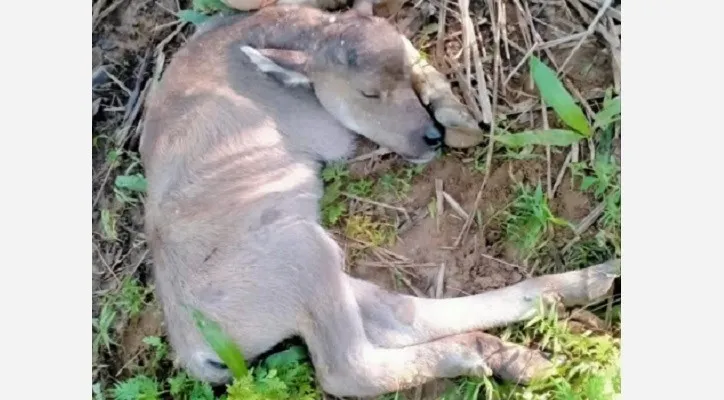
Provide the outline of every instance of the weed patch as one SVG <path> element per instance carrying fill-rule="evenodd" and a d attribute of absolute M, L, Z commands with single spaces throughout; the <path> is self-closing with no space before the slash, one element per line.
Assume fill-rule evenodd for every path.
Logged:
<path fill-rule="evenodd" d="M 522 258 L 527 259 L 534 255 L 545 243 L 554 226 L 571 226 L 568 222 L 553 215 L 540 183 L 533 189 L 526 185 L 518 185 L 517 194 L 505 216 L 504 226 L 507 239 L 520 251 Z"/>
<path fill-rule="evenodd" d="M 549 353 L 556 367 L 549 377 L 533 381 L 530 385 L 522 386 L 490 379 L 461 379 L 458 385 L 443 396 L 444 400 L 474 400 L 480 398 L 492 400 L 614 400 L 621 391 L 620 350 L 620 339 L 607 335 L 594 335 L 589 331 L 582 334 L 573 333 L 565 320 L 559 320 L 554 309 L 540 309 L 538 315 L 526 323 L 506 328 L 500 338 L 527 345 L 536 342 L 542 352 Z"/>

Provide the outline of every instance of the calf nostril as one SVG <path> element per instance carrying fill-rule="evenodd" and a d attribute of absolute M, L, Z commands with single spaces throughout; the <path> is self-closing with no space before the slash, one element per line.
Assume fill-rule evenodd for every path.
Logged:
<path fill-rule="evenodd" d="M 434 126 L 435 125 L 430 125 L 425 131 L 424 139 L 427 145 L 432 147 L 439 146 L 442 142 L 443 137 L 441 131 Z"/>

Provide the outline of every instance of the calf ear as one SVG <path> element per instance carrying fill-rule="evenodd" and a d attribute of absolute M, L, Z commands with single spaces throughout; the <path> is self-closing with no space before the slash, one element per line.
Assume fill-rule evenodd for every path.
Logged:
<path fill-rule="evenodd" d="M 247 46 L 242 46 L 241 51 L 245 53 L 256 66 L 259 70 L 278 80 L 287 86 L 309 86 L 311 82 L 306 73 L 309 58 L 307 54 L 301 51 L 272 49 L 257 49 Z"/>

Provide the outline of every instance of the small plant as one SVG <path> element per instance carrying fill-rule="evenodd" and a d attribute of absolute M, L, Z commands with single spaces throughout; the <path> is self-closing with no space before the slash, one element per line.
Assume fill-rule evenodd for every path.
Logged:
<path fill-rule="evenodd" d="M 609 247 L 595 239 L 587 239 L 573 245 L 568 251 L 563 254 L 563 260 L 566 268 L 571 270 L 584 268 L 589 266 L 598 264 L 609 260 L 613 255 Z"/>
<path fill-rule="evenodd" d="M 620 358 L 620 340 L 608 335 L 595 336 L 589 332 L 578 334 L 571 332 L 566 321 L 560 321 L 553 307 L 548 308 L 541 305 L 537 316 L 526 323 L 506 328 L 500 338 L 527 345 L 533 342 L 537 343 L 541 350 L 551 354 L 555 365 L 553 373 L 526 386 L 485 378 L 477 379 L 472 378 L 462 379 L 459 384 L 442 397 L 446 400 L 474 400 L 480 398 L 496 400 L 614 400 L 621 391 Z"/>
<path fill-rule="evenodd" d="M 604 102 L 604 108 L 595 115 L 593 125 L 589 122 L 583 111 L 576 103 L 573 97 L 558 78 L 556 72 L 535 56 L 531 56 L 529 60 L 530 72 L 544 102 L 551 107 L 556 114 L 570 129 L 561 129 L 531 130 L 513 134 L 507 133 L 496 135 L 494 139 L 508 147 L 516 148 L 536 145 L 559 146 L 569 146 L 576 143 L 585 138 L 591 138 L 595 130 L 603 128 L 616 121 L 620 118 L 620 97 L 610 98 Z"/>
<path fill-rule="evenodd" d="M 111 391 L 112 398 L 116 400 L 160 400 L 161 398 L 162 391 L 158 382 L 154 379 L 143 375 L 139 375 L 116 384 Z"/>
<path fill-rule="evenodd" d="M 542 245 L 546 236 L 551 230 L 553 225 L 564 226 L 571 226 L 568 222 L 554 216 L 548 205 L 547 199 L 539 182 L 535 189 L 519 184 L 517 196 L 511 205 L 510 210 L 506 212 L 506 217 L 504 223 L 507 237 L 521 253 L 524 259 L 530 258 Z"/>
<path fill-rule="evenodd" d="M 115 305 L 121 312 L 125 313 L 131 318 L 140 314 L 146 304 L 145 300 L 149 290 L 148 288 L 143 286 L 137 279 L 128 276 L 123 279 L 119 293 L 115 296 L 114 301 Z"/>
<path fill-rule="evenodd" d="M 586 163 L 572 164 L 572 171 L 573 175 L 581 178 L 580 190 L 585 191 L 591 190 L 597 200 L 602 200 L 605 195 L 616 188 L 619 184 L 620 168 L 613 160 L 600 157 L 596 159 L 592 168 L 588 168 Z"/>
<path fill-rule="evenodd" d="M 237 11 L 229 7 L 221 0 L 192 0 L 192 8 L 179 11 L 177 17 L 184 22 L 189 22 L 197 26 L 208 20 L 208 18 L 218 13 L 236 13 Z"/>
<path fill-rule="evenodd" d="M 394 244 L 396 233 L 395 226 L 374 220 L 370 216 L 364 215 L 352 215 L 346 220 L 345 231 L 346 236 L 352 238 L 372 244 L 374 246 L 382 246 Z"/>
<path fill-rule="evenodd" d="M 349 175 L 347 169 L 342 164 L 332 164 L 327 166 L 323 169 L 321 174 L 325 187 L 325 191 L 321 201 L 322 222 L 327 227 L 335 225 L 347 209 L 342 193 Z"/>
<path fill-rule="evenodd" d="M 107 154 L 106 159 L 106 163 L 109 169 L 116 169 L 123 165 L 125 166 L 124 170 L 115 177 L 113 188 L 117 200 L 122 204 L 127 204 L 134 205 L 138 203 L 141 195 L 145 194 L 147 187 L 147 182 L 142 170 L 140 158 L 138 153 L 121 149 L 114 146 Z"/>
<path fill-rule="evenodd" d="M 616 254 L 620 254 L 621 206 L 620 168 L 615 162 L 612 157 L 606 157 L 602 154 L 601 156 L 597 157 L 591 169 L 584 163 L 572 165 L 572 176 L 581 178 L 580 189 L 585 192 L 590 190 L 596 200 L 604 203 L 604 209 L 603 214 L 600 219 L 601 229 L 598 235 L 599 241 L 603 243 L 607 241 L 613 245 L 616 250 Z"/>
<path fill-rule="evenodd" d="M 156 336 L 148 336 L 143 339 L 143 343 L 147 345 L 152 350 L 152 354 L 148 367 L 152 372 L 157 370 L 160 366 L 160 363 L 165 359 L 168 354 L 168 346 L 160 337 Z"/>
<path fill-rule="evenodd" d="M 110 351 L 110 345 L 115 343 L 112 338 L 111 331 L 116 318 L 117 312 L 110 306 L 105 304 L 101 307 L 98 318 L 92 318 L 92 326 L 94 331 L 93 338 L 93 351 L 97 354 L 103 347 L 106 351 Z"/>
<path fill-rule="evenodd" d="M 198 381 L 190 378 L 186 373 L 182 372 L 167 380 L 169 394 L 176 400 L 215 400 L 216 398 L 211 386 L 207 383 Z"/>
<path fill-rule="evenodd" d="M 304 361 L 307 355 L 303 348 L 296 346 L 270 356 L 255 368 L 248 368 L 240 350 L 230 338 L 225 335 L 217 323 L 207 318 L 198 310 L 193 310 L 192 314 L 199 329 L 207 342 L 232 372 L 234 379 L 233 383 L 227 387 L 228 400 L 312 400 L 320 398 L 322 394 L 315 388 L 313 370 L 310 364 Z"/>
<path fill-rule="evenodd" d="M 572 96 L 558 78 L 556 72 L 545 64 L 537 57 L 531 56 L 529 60 L 530 72 L 543 100 L 551 107 L 559 118 L 573 130 L 561 129 L 533 130 L 512 134 L 503 134 L 495 136 L 495 140 L 509 147 L 521 147 L 535 145 L 562 146 L 569 146 L 576 143 L 582 139 L 591 137 L 592 129 L 585 115 Z"/>
<path fill-rule="evenodd" d="M 379 197 L 392 196 L 394 200 L 399 200 L 405 197 L 412 187 L 412 180 L 424 170 L 425 165 L 416 165 L 404 168 L 398 172 L 389 172 L 381 176 L 377 182 L 375 192 Z"/>
<path fill-rule="evenodd" d="M 139 315 L 145 306 L 145 299 L 150 290 L 142 285 L 137 279 L 127 276 L 122 280 L 117 292 L 106 295 L 103 300 L 99 312 L 98 317 L 92 319 L 93 333 L 93 350 L 96 355 L 103 349 L 110 351 L 111 344 L 116 344 L 113 340 L 113 328 L 120 318 L 131 318 Z"/>
<path fill-rule="evenodd" d="M 236 381 L 228 388 L 229 400 L 244 400 L 249 399 L 268 400 L 297 400 L 315 400 L 321 398 L 321 394 L 314 385 L 313 370 L 310 364 L 302 361 L 308 356 L 302 347 L 295 346 L 269 357 L 250 374 L 245 377 Z"/>

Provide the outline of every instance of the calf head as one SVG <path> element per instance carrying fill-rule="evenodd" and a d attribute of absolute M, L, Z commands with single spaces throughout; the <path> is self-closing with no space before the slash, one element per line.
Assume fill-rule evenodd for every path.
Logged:
<path fill-rule="evenodd" d="M 242 46 L 242 50 L 260 70 L 289 86 L 308 85 L 312 87 L 322 106 L 342 124 L 349 129 L 399 154 L 411 162 L 427 162 L 434 158 L 436 148 L 442 143 L 443 132 L 421 103 L 413 89 L 410 77 L 411 66 L 406 56 L 404 43 L 400 34 L 387 21 L 352 10 L 341 14 L 324 14 L 323 18 L 306 19 L 302 22 L 297 21 L 279 29 L 299 29 L 299 24 L 315 24 L 304 28 L 297 41 L 289 42 L 288 48 L 268 48 Z M 289 33 L 278 33 L 285 37 Z"/>

